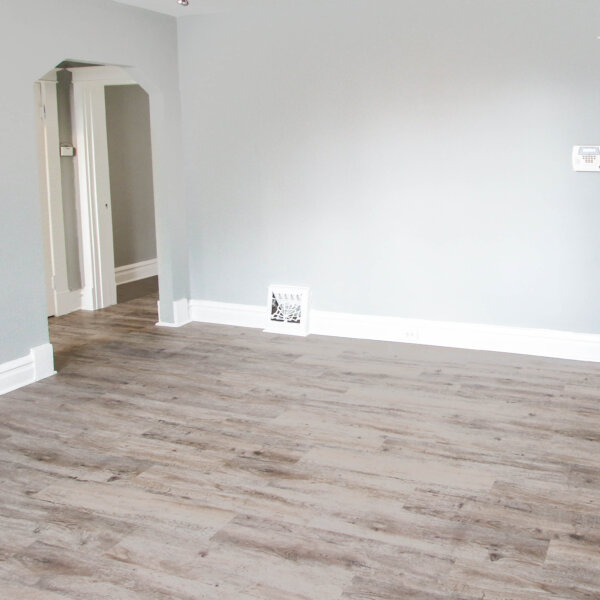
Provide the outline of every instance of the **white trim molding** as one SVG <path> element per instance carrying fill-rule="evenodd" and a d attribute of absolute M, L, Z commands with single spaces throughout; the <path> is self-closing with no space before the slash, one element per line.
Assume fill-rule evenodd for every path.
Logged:
<path fill-rule="evenodd" d="M 105 85 L 110 85 L 110 81 L 84 80 L 73 78 L 73 105 L 77 153 L 76 164 L 78 177 L 79 209 L 83 275 L 84 281 L 82 307 L 87 310 L 95 310 L 116 304 L 116 293 L 112 221 L 105 100 Z"/>
<path fill-rule="evenodd" d="M 0 364 L 0 395 L 7 393 L 34 382 L 45 378 L 55 374 L 52 345 L 48 343 L 43 345 L 32 348 L 28 355 L 18 359 Z"/>
<path fill-rule="evenodd" d="M 157 258 L 126 265 L 115 268 L 115 276 L 116 284 L 119 285 L 140 280 L 158 275 L 158 267 Z"/>
<path fill-rule="evenodd" d="M 59 296 L 68 292 L 67 256 L 65 239 L 60 156 L 58 150 L 60 145 L 56 73 L 53 72 L 53 81 L 38 81 L 37 98 L 40 108 L 40 118 L 37 122 L 38 140 L 38 153 L 40 181 L 40 195 L 42 211 L 48 310 L 48 314 L 58 316 L 63 314 Z"/>
<path fill-rule="evenodd" d="M 562 331 L 437 321 L 313 311 L 311 315 L 311 333 L 334 336 L 421 344 L 435 346 L 490 351 L 596 362 L 600 362 L 600 335 L 566 332 Z"/>
<path fill-rule="evenodd" d="M 157 326 L 176 328 L 187 324 L 191 322 L 190 315 L 190 304 L 188 299 L 183 298 L 173 302 L 172 309 L 173 321 L 168 320 L 161 315 L 161 301 L 157 302 L 158 306 L 159 322 L 156 323 Z"/>
<path fill-rule="evenodd" d="M 78 310 L 82 309 L 83 291 L 81 290 L 65 291 L 55 293 L 55 297 L 56 309 L 55 316 L 62 316 Z"/>
<path fill-rule="evenodd" d="M 407 343 L 456 348 L 500 352 L 594 362 L 600 362 L 600 335 L 550 330 L 435 321 L 320 311 L 313 309 L 310 313 L 310 334 Z M 190 319 L 194 321 L 265 329 L 265 312 L 263 306 L 233 304 L 199 300 L 190 300 Z"/>
<path fill-rule="evenodd" d="M 234 304 L 201 300 L 190 300 L 190 317 L 192 321 L 264 329 L 267 324 L 267 317 L 266 310 L 264 306 Z"/>

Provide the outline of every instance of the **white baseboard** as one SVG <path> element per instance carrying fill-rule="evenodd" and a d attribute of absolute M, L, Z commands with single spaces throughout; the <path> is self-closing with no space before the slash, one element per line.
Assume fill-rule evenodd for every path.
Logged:
<path fill-rule="evenodd" d="M 121 266 L 115 268 L 115 276 L 116 284 L 119 285 L 158 275 L 158 266 L 157 259 L 151 259 L 133 264 Z"/>
<path fill-rule="evenodd" d="M 87 310 L 91 311 L 95 310 L 94 301 L 94 289 L 92 285 L 88 285 L 83 287 L 81 291 L 81 306 L 82 310 Z"/>
<path fill-rule="evenodd" d="M 501 352 L 596 362 L 600 362 L 600 335 L 549 330 L 434 321 L 313 311 L 311 315 L 311 333 L 343 337 L 411 343 L 435 346 Z"/>
<path fill-rule="evenodd" d="M 595 362 L 600 362 L 600 335 L 549 330 L 434 321 L 319 311 L 313 310 L 309 312 L 310 334 L 409 343 L 446 347 L 500 352 Z M 190 300 L 190 319 L 194 321 L 264 329 L 266 321 L 266 308 L 262 306 L 232 304 L 199 300 Z"/>
<path fill-rule="evenodd" d="M 15 360 L 0 364 L 0 395 L 4 394 L 29 384 L 55 374 L 53 356 L 53 350 L 52 345 L 48 343 L 31 349 L 30 353 L 26 356 Z"/>
<path fill-rule="evenodd" d="M 225 303 L 201 300 L 190 300 L 190 317 L 192 321 L 196 321 L 210 323 L 264 329 L 267 323 L 266 314 L 266 306 L 261 306 L 234 304 Z"/>
<path fill-rule="evenodd" d="M 55 294 L 56 316 L 62 316 L 81 309 L 83 304 L 83 290 L 76 290 L 74 291 L 69 291 L 59 292 Z"/>
<path fill-rule="evenodd" d="M 173 302 L 172 309 L 173 320 L 171 322 L 171 316 L 169 315 L 165 317 L 161 312 L 161 301 L 157 302 L 158 306 L 159 322 L 155 324 L 159 326 L 176 328 L 187 324 L 191 322 L 190 313 L 190 304 L 187 298 L 183 298 Z"/>

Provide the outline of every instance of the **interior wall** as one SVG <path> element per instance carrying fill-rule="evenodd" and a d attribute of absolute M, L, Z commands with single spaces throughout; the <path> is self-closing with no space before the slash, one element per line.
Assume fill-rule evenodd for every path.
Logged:
<path fill-rule="evenodd" d="M 70 290 L 79 290 L 83 286 L 81 273 L 80 242 L 76 186 L 75 157 L 60 156 L 62 200 L 68 285 Z M 75 145 L 72 124 L 73 120 L 72 101 L 72 74 L 67 69 L 57 69 L 57 97 L 58 125 L 60 144 Z"/>
<path fill-rule="evenodd" d="M 312 286 L 314 308 L 333 311 L 600 333 L 600 199 L 600 175 L 573 172 L 570 159 L 572 145 L 600 143 L 599 71 L 590 60 L 599 53 L 600 6 L 596 0 L 504 0 L 403 0 L 279 0 L 268 10 L 247 10 L 179 20 L 179 41 L 190 248 L 191 294 L 193 298 L 248 304 L 263 304 L 269 283 Z"/>
<path fill-rule="evenodd" d="M 177 59 L 177 26 L 174 18 L 104 0 L 30 0 L 24 3 L 3 3 L 0 12 L 0 60 L 5 77 L 11 82 L 0 95 L 0 181 L 0 285 L 0 364 L 27 355 L 31 348 L 48 342 L 42 251 L 39 188 L 36 178 L 37 167 L 33 83 L 54 66 L 68 58 L 94 63 L 126 66 L 131 74 L 151 95 L 151 116 L 155 146 L 153 153 L 158 245 L 161 281 L 161 320 L 172 318 L 172 300 L 188 296 L 187 248 L 185 242 L 185 213 L 180 190 L 181 175 L 176 157 L 180 154 L 180 104 Z"/>
<path fill-rule="evenodd" d="M 138 85 L 105 86 L 108 145 L 115 267 L 129 265 L 156 258 L 155 219 L 152 174 L 152 162 L 149 99 L 145 91 Z"/>

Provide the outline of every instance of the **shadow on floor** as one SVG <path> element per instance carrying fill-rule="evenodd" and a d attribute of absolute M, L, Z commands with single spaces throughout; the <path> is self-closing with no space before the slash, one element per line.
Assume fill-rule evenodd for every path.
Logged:
<path fill-rule="evenodd" d="M 152 277 L 120 285 L 117 286 L 117 302 L 118 304 L 153 294 L 158 293 L 158 276 Z"/>

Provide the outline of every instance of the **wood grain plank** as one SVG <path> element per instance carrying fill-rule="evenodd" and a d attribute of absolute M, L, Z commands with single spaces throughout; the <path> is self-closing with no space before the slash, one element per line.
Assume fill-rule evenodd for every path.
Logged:
<path fill-rule="evenodd" d="M 0 397 L 0 599 L 54 600 L 598 600 L 600 596 L 600 366 L 581 362 L 315 336 L 296 338 L 239 328 L 193 323 L 177 330 L 156 327 L 156 295 L 134 297 L 126 302 L 94 313 L 79 312 L 49 320 L 59 375 Z"/>

